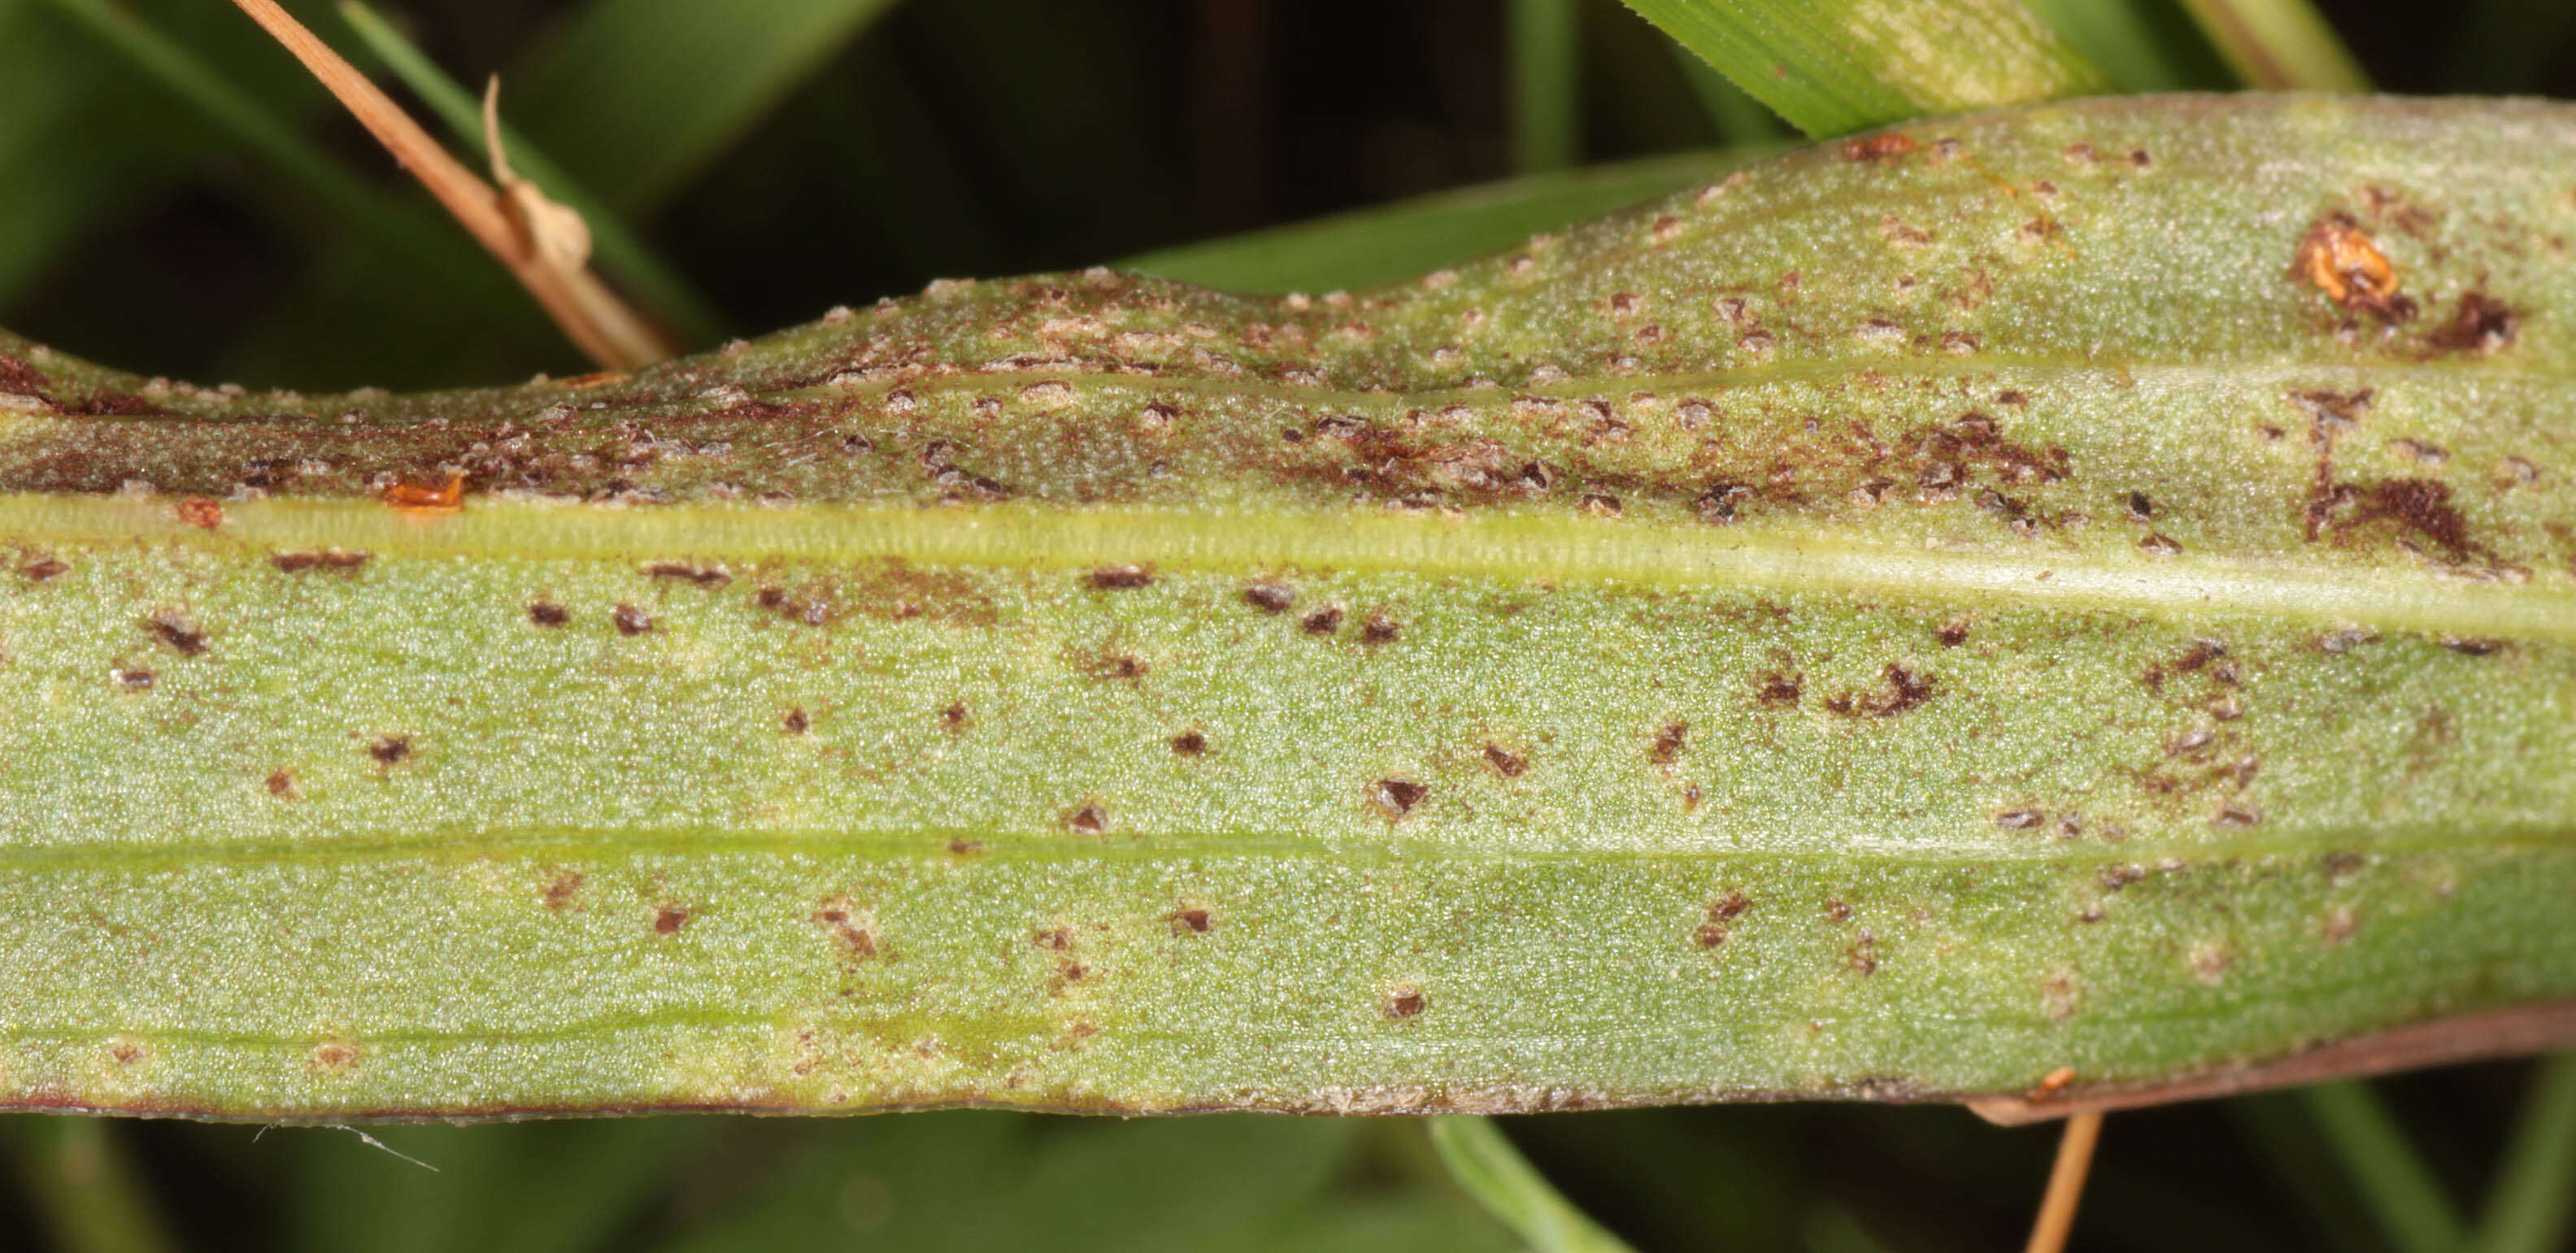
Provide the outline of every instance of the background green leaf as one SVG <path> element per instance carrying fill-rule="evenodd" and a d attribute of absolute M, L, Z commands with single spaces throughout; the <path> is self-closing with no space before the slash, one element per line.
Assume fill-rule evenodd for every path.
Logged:
<path fill-rule="evenodd" d="M 2016 0 L 1626 0 L 1633 8 L 1812 137 L 1834 136 L 1910 118 L 2106 91 L 2111 82 Z"/>

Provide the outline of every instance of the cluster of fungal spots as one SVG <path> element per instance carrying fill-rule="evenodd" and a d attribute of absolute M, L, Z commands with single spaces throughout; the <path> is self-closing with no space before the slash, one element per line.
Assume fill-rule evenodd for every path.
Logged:
<path fill-rule="evenodd" d="M 1905 714 L 1929 702 L 1935 695 L 1935 686 L 1930 677 L 1903 662 L 1887 662 L 1882 669 L 1883 689 L 1868 691 L 1848 691 L 1828 697 L 1823 704 L 1830 713 L 1847 718 L 1891 718 Z"/>
<path fill-rule="evenodd" d="M 2403 276 L 2353 211 L 2338 209 L 2321 216 L 2299 240 L 2288 276 L 2317 289 L 2338 312 L 2369 317 L 2390 330 L 2415 320 L 2421 310 L 2416 299 L 2403 291 Z M 2453 353 L 2491 355 L 2511 347 L 2518 337 L 2522 314 L 2505 301 L 2474 287 L 2455 298 L 2450 316 L 2422 335 L 2420 351 L 2430 354 Z M 2365 211 L 2375 223 L 2392 226 L 2440 251 L 2430 240 L 2433 215 L 2386 188 L 2371 186 L 2361 189 Z M 2338 334 L 2350 339 L 2359 328 L 2349 320 L 2337 328 Z"/>
<path fill-rule="evenodd" d="M 1751 899 L 1741 892 L 1731 890 L 1708 903 L 1702 919 L 1692 931 L 1692 940 L 1701 948 L 1717 948 L 1726 942 L 1735 919 L 1745 913 L 1752 905 Z"/>

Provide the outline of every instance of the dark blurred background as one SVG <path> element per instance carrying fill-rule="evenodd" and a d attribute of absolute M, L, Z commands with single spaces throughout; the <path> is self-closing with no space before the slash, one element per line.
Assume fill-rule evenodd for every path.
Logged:
<path fill-rule="evenodd" d="M 1610 0 L 1580 5 L 1576 140 L 1549 155 L 1518 136 L 1503 0 L 909 0 L 870 22 L 821 23 L 714 131 L 672 139 L 655 130 L 657 106 L 699 108 L 701 79 L 735 71 L 692 58 L 732 6 L 655 0 L 676 30 L 662 47 L 603 41 L 598 56 L 566 58 L 566 33 L 598 5 L 518 0 L 416 0 L 385 15 L 459 81 L 504 74 L 504 114 L 618 214 L 701 302 L 693 347 L 919 287 L 933 277 L 1058 269 L 1576 163 L 1782 139 L 1783 128 L 1694 73 L 1662 36 Z M 58 1166 L 125 1178 L 185 1248 L 375 1249 L 905 1247 L 1502 1248 L 1512 1241 L 1447 1182 L 1414 1123 L 1235 1118 L 1133 1122 L 959 1113 L 826 1121 L 680 1118 L 469 1128 L 376 1128 L 382 1142 L 440 1168 L 434 1174 L 337 1131 L 0 1118 L 0 1247 L 44 1247 L 35 1192 Z M 85 356 L 148 373 L 299 387 L 456 385 L 583 366 L 297 68 L 227 5 L 208 0 L 0 0 L 0 324 Z M 1515 1139 L 1576 1201 L 1644 1249 L 1980 1250 L 2019 1246 L 2046 1171 L 2052 1131 L 1993 1129 L 1956 1110 L 1810 1106 L 1680 1109 L 1506 1120 Z M 2113 1117 L 2076 1245 L 2096 1249 L 2363 1250 L 2387 1247 L 2299 1097 L 2278 1096 Z M 2373 2 L 2322 5 L 2380 86 L 2403 93 L 2576 91 L 2570 6 L 2536 0 Z M 2506 1063 L 2393 1079 L 2379 1089 L 2456 1198 L 2473 1199 L 2487 1181 L 2531 1069 Z M 2234 82 L 2173 0 L 2140 0 L 2142 86 L 2228 88 Z M 314 29 L 374 70 L 331 4 L 296 3 Z M 331 165 L 299 172 L 289 148 Z"/>

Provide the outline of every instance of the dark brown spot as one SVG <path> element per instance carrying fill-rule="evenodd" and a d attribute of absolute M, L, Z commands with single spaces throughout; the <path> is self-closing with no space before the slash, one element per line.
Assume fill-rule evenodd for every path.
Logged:
<path fill-rule="evenodd" d="M 2440 641 L 2443 647 L 2466 656 L 2477 657 L 2489 656 L 2503 649 L 2504 641 L 2488 638 L 2443 636 Z"/>
<path fill-rule="evenodd" d="M 112 678 L 121 687 L 129 691 L 143 691 L 151 689 L 154 685 L 157 677 L 154 671 L 147 669 L 126 668 L 111 671 Z"/>
<path fill-rule="evenodd" d="M 1193 757 L 1204 754 L 1208 748 L 1208 741 L 1202 732 L 1192 730 L 1173 737 L 1170 741 L 1170 750 L 1179 755 Z"/>
<path fill-rule="evenodd" d="M 1737 520 L 1738 504 L 1751 496 L 1754 489 L 1746 485 L 1728 481 L 1720 481 L 1713 484 L 1693 501 L 1693 507 L 1702 520 L 1712 524 L 1730 524 Z"/>
<path fill-rule="evenodd" d="M 2472 291 L 2461 295 L 2451 321 L 2431 332 L 2430 341 L 2435 348 L 2447 351 L 2471 351 L 2490 354 L 2511 346 L 2518 332 L 2519 316 L 2510 306 L 2480 292 Z"/>
<path fill-rule="evenodd" d="M 2137 541 L 2137 548 L 2147 556 L 2159 558 L 2168 558 L 2179 555 L 2182 551 L 2182 546 L 2177 540 L 2159 533 L 2148 535 Z"/>
<path fill-rule="evenodd" d="M 971 725 L 971 718 L 967 707 L 962 701 L 951 704 L 940 711 L 939 718 L 941 729 L 951 734 L 961 733 Z"/>
<path fill-rule="evenodd" d="M 184 656 L 193 657 L 203 655 L 209 649 L 209 635 L 197 628 L 177 610 L 163 609 L 155 613 L 149 621 L 149 626 L 159 639 Z"/>
<path fill-rule="evenodd" d="M 653 925 L 656 933 L 664 935 L 676 934 L 691 921 L 692 915 L 686 910 L 674 905 L 665 904 L 657 907 Z"/>
<path fill-rule="evenodd" d="M 1966 617 L 1952 619 L 1942 624 L 1934 632 L 1935 639 L 1942 647 L 1959 647 L 1970 637 L 1971 623 Z"/>
<path fill-rule="evenodd" d="M 563 606 L 552 601 L 540 600 L 530 604 L 527 608 L 527 615 L 530 622 L 539 627 L 554 628 L 566 625 L 570 619 L 570 612 Z"/>
<path fill-rule="evenodd" d="M 810 717 L 801 707 L 789 710 L 783 719 L 782 726 L 785 733 L 793 735 L 805 734 L 810 728 Z"/>
<path fill-rule="evenodd" d="M 1343 611 L 1337 606 L 1327 606 L 1306 615 L 1300 622 L 1301 629 L 1308 635 L 1329 636 L 1338 630 L 1343 620 Z"/>
<path fill-rule="evenodd" d="M 842 951 L 853 957 L 863 958 L 873 956 L 879 951 L 879 944 L 871 926 L 857 915 L 854 904 L 847 896 L 834 896 L 823 901 L 812 917 L 813 922 L 831 932 Z"/>
<path fill-rule="evenodd" d="M 379 763 L 386 766 L 398 765 L 410 759 L 414 753 L 409 735 L 376 736 L 368 745 L 368 754 Z"/>
<path fill-rule="evenodd" d="M 286 573 L 299 573 L 318 568 L 326 568 L 345 572 L 356 570 L 367 563 L 372 555 L 367 552 L 333 548 L 320 550 L 281 551 L 272 555 L 271 562 L 280 571 Z"/>
<path fill-rule="evenodd" d="M 224 511 L 217 501 L 201 496 L 187 496 L 178 501 L 175 508 L 177 518 L 182 524 L 210 531 L 218 530 L 225 520 Z"/>
<path fill-rule="evenodd" d="M 548 909 L 558 911 L 568 908 L 574 896 L 584 884 L 585 876 L 579 871 L 565 870 L 555 875 L 542 890 L 542 901 Z"/>
<path fill-rule="evenodd" d="M 703 587 L 721 587 L 731 582 L 731 574 L 718 566 L 699 566 L 670 561 L 657 561 L 643 565 L 643 572 L 649 577 L 684 581 Z"/>
<path fill-rule="evenodd" d="M 2466 561 L 2477 551 L 2469 536 L 2467 520 L 2450 502 L 2452 493 L 2449 484 L 2430 479 L 2410 478 L 2381 481 L 2360 493 L 2356 514 L 2338 529 L 2362 526 L 2378 520 L 2389 520 L 2439 546 L 2455 561 Z"/>
<path fill-rule="evenodd" d="M 1751 900 L 1739 891 L 1730 891 L 1707 906 L 1704 919 L 1694 932 L 1693 938 L 1700 946 L 1713 948 L 1723 943 L 1728 938 L 1730 922 L 1750 908 Z"/>
<path fill-rule="evenodd" d="M 1059 952 L 1068 951 L 1073 948 L 1076 937 L 1071 927 L 1060 925 L 1040 930 L 1032 935 L 1031 943 L 1037 947 Z"/>
<path fill-rule="evenodd" d="M 1622 515 L 1624 507 L 1619 497 L 1603 493 L 1588 493 L 1579 498 L 1578 507 L 1594 516 L 1606 518 L 1615 518 Z"/>
<path fill-rule="evenodd" d="M 1382 1012 L 1388 1019 L 1401 1020 L 1408 1019 L 1422 1013 L 1427 1006 L 1427 999 L 1424 992 L 1416 985 L 1400 984 L 1388 990 L 1382 1002 Z"/>
<path fill-rule="evenodd" d="M 1517 778 L 1525 772 L 1528 766 L 1528 759 L 1523 755 L 1514 753 L 1498 744 L 1488 743 L 1483 747 L 1482 756 L 1488 766 L 1503 778 Z"/>
<path fill-rule="evenodd" d="M 2151 519 L 2154 514 L 2154 506 L 2152 501 L 2144 492 L 2132 492 L 2127 494 L 2126 503 L 2128 515 L 2134 520 L 2143 522 Z"/>
<path fill-rule="evenodd" d="M 2045 814 L 2037 810 L 2017 809 L 1996 814 L 1995 823 L 1999 829 L 2009 831 L 2029 830 L 2039 826 L 2045 821 Z"/>
<path fill-rule="evenodd" d="M 1848 903 L 1838 900 L 1828 900 L 1822 910 L 1823 917 L 1829 922 L 1838 925 L 1846 923 L 1853 917 L 1854 911 Z"/>
<path fill-rule="evenodd" d="M 1212 930 L 1213 918 L 1211 911 L 1205 905 L 1185 904 L 1166 916 L 1174 934 L 1204 934 Z"/>
<path fill-rule="evenodd" d="M 1870 136 L 1853 138 L 1843 142 L 1839 151 L 1845 160 L 1859 162 L 1875 162 L 1915 152 L 1921 148 L 1920 142 L 1905 134 L 1890 132 Z"/>
<path fill-rule="evenodd" d="M 1428 785 L 1397 777 L 1380 779 L 1372 785 L 1370 800 L 1391 820 L 1400 819 L 1408 815 L 1426 800 L 1429 792 Z"/>
<path fill-rule="evenodd" d="M 1245 602 L 1255 608 L 1273 614 L 1285 612 L 1293 605 L 1295 597 L 1291 588 L 1275 583 L 1257 583 L 1247 587 L 1242 594 Z"/>
<path fill-rule="evenodd" d="M 1795 707 L 1800 703 L 1803 692 L 1803 675 L 1795 671 L 1772 671 L 1758 676 L 1755 681 L 1755 697 L 1758 703 L 1766 707 L 1779 708 Z"/>
<path fill-rule="evenodd" d="M 1673 765 L 1683 753 L 1689 728 L 1687 722 L 1675 721 L 1661 727 L 1647 753 L 1648 760 L 1652 763 L 1661 766 Z"/>
<path fill-rule="evenodd" d="M 1104 809 L 1096 803 L 1086 803 L 1068 816 L 1065 820 L 1067 826 L 1075 832 L 1088 835 L 1099 835 L 1108 832 L 1110 825 L 1110 820 Z"/>
<path fill-rule="evenodd" d="M 298 794 L 297 784 L 293 773 L 290 769 L 280 768 L 270 773 L 265 780 L 266 790 L 274 797 L 289 798 Z"/>
<path fill-rule="evenodd" d="M 621 603 L 615 607 L 611 615 L 613 624 L 620 634 L 628 636 L 640 635 L 651 631 L 655 625 L 653 619 L 632 605 Z"/>
<path fill-rule="evenodd" d="M 1402 626 L 1382 613 L 1373 612 L 1363 621 L 1360 639 L 1364 645 L 1381 645 L 1392 642 L 1399 637 Z"/>
<path fill-rule="evenodd" d="M 110 1057 L 120 1065 L 132 1065 L 145 1057 L 148 1051 L 138 1042 L 124 1039 L 120 1039 L 111 1043 L 108 1049 Z"/>
<path fill-rule="evenodd" d="M 51 556 L 42 556 L 29 561 L 20 568 L 21 575 L 33 582 L 45 582 L 70 570 L 69 564 Z"/>
<path fill-rule="evenodd" d="M 1861 931 L 1846 951 L 1847 965 L 1855 973 L 1864 977 L 1873 974 L 1878 967 L 1875 935 L 1868 931 Z"/>
<path fill-rule="evenodd" d="M 1892 717 L 1904 714 L 1928 702 L 1935 692 L 1930 680 L 1902 663 L 1888 663 L 1882 672 L 1887 688 L 1878 692 L 1846 692 L 1826 699 L 1826 708 L 1835 714 L 1848 717 Z"/>
<path fill-rule="evenodd" d="M 1129 590 L 1149 587 L 1154 581 L 1154 576 L 1148 568 L 1136 565 L 1096 568 L 1088 576 L 1090 586 L 1099 590 Z"/>
<path fill-rule="evenodd" d="M 962 839 L 952 839 L 946 844 L 947 851 L 954 856 L 968 856 L 982 853 L 984 847 L 982 842 Z"/>

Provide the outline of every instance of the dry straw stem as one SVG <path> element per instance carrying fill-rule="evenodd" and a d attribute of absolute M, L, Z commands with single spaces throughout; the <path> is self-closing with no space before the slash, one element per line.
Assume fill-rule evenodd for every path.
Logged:
<path fill-rule="evenodd" d="M 2038 1217 L 2025 1253 L 2059 1253 L 2064 1249 L 2074 1221 L 2104 1117 L 2098 1113 L 2084 1113 L 2067 1119 Z"/>
<path fill-rule="evenodd" d="M 626 305 L 584 266 L 585 257 L 542 246 L 549 234 L 536 228 L 531 218 L 570 215 L 521 182 L 506 196 L 454 159 L 376 86 L 272 0 L 236 0 L 236 5 L 290 51 L 485 248 L 508 267 L 576 346 L 604 368 L 629 368 L 672 357 L 677 351 L 664 334 Z M 532 213 L 531 199 L 554 213 Z M 495 170 L 506 170 L 495 148 Z"/>

